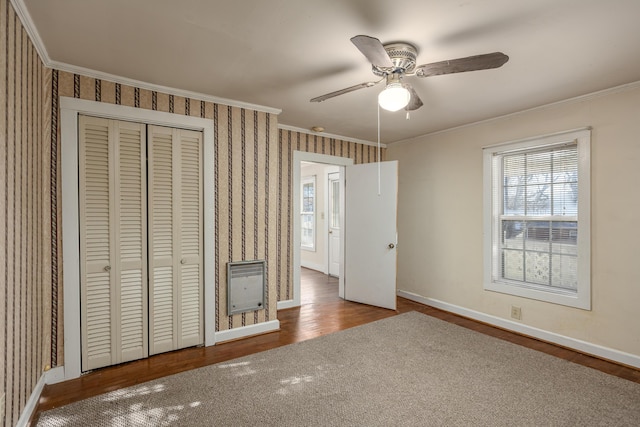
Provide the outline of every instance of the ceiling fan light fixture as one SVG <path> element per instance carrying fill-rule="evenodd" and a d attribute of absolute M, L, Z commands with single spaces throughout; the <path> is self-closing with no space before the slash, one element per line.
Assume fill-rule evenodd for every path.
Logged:
<path fill-rule="evenodd" d="M 401 83 L 395 82 L 393 83 L 389 83 L 386 87 L 378 96 L 378 102 L 380 107 L 386 110 L 394 112 L 399 110 L 407 106 L 410 100 L 410 93 Z"/>

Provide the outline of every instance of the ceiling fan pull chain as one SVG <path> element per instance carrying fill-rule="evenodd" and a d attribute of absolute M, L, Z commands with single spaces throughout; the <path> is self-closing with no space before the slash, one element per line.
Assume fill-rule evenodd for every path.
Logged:
<path fill-rule="evenodd" d="M 377 108 L 377 149 L 378 153 L 377 157 L 378 181 L 378 196 L 382 195 L 381 194 L 381 173 L 380 169 L 381 163 L 381 153 L 380 130 L 380 106 L 378 103 Z"/>

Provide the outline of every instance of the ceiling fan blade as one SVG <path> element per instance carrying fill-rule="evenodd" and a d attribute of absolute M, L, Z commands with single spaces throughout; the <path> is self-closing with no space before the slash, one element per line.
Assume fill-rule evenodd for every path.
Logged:
<path fill-rule="evenodd" d="M 421 65 L 416 68 L 414 74 L 419 77 L 427 77 L 431 76 L 455 73 L 497 68 L 500 67 L 509 60 L 509 57 L 501 52 L 493 52 L 493 53 L 478 55 Z"/>
<path fill-rule="evenodd" d="M 368 82 L 362 83 L 349 87 L 322 95 L 311 99 L 310 102 L 321 102 L 331 98 L 351 92 L 359 89 L 366 88 L 374 86 L 383 80 L 384 78 L 380 80 L 375 82 Z"/>
<path fill-rule="evenodd" d="M 407 111 L 412 111 L 416 110 L 422 106 L 423 104 L 422 100 L 420 98 L 417 93 L 413 88 L 412 86 L 408 84 L 404 84 L 403 86 L 410 91 L 410 99 L 408 104 L 404 109 Z"/>
<path fill-rule="evenodd" d="M 358 35 L 351 38 L 352 42 L 369 61 L 373 65 L 384 68 L 392 68 L 394 65 L 379 39 L 364 35 Z"/>

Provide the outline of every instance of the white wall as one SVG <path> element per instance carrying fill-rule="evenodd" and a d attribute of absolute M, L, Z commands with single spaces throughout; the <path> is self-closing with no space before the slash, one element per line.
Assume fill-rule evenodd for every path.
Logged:
<path fill-rule="evenodd" d="M 636 365 L 640 359 L 640 210 L 640 83 L 588 96 L 388 146 L 388 160 L 399 160 L 398 259 L 398 289 L 428 301 L 440 302 L 486 318 L 516 330 L 542 331 L 541 335 L 568 337 L 573 344 L 587 343 L 587 351 L 605 348 L 600 354 L 619 353 L 617 359 Z M 482 153 L 483 146 L 584 127 L 592 126 L 591 165 L 592 311 L 587 311 L 483 290 Z M 522 306 L 522 320 L 511 322 L 510 305 Z"/>

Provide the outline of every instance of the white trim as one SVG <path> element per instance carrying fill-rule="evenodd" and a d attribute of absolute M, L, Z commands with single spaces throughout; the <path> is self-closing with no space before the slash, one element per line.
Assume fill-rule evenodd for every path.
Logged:
<path fill-rule="evenodd" d="M 65 381 L 65 371 L 64 366 L 58 366 L 60 367 L 53 368 L 49 370 L 44 373 L 45 377 L 45 382 L 47 385 L 59 383 Z"/>
<path fill-rule="evenodd" d="M 29 36 L 45 67 L 51 68 L 72 73 L 140 88 L 169 94 L 211 102 L 218 104 L 241 108 L 249 109 L 272 114 L 279 114 L 283 111 L 281 109 L 242 102 L 201 93 L 149 83 L 70 64 L 53 60 L 49 56 L 44 44 L 23 0 L 10 0 L 26 31 Z"/>
<path fill-rule="evenodd" d="M 590 355 L 637 368 L 640 368 L 640 356 L 581 340 L 559 334 L 498 317 L 430 298 L 424 297 L 417 294 L 400 290 L 396 293 L 401 297 L 429 306 L 443 310 L 514 332 L 575 350 Z"/>
<path fill-rule="evenodd" d="M 298 151 L 293 151 L 293 201 L 292 212 L 300 212 L 301 162 L 305 161 L 310 162 L 341 166 L 348 166 L 353 165 L 354 161 L 350 158 L 334 156 Z M 300 275 L 301 259 L 300 252 L 301 230 L 300 215 L 293 215 L 293 305 L 290 307 L 296 307 L 301 305 L 301 296 Z M 341 233 L 341 248 L 340 252 L 342 257 L 341 270 L 344 265 L 344 233 Z M 344 273 L 341 271 L 339 279 L 339 289 L 344 289 Z M 344 171 L 341 170 L 342 195 L 344 193 Z"/>
<path fill-rule="evenodd" d="M 216 315 L 214 302 L 216 293 L 215 284 L 216 279 L 215 274 L 214 256 L 215 250 L 215 199 L 217 195 L 215 193 L 215 171 L 214 128 L 216 124 L 210 119 L 210 126 L 203 122 L 208 128 L 203 129 L 203 213 L 204 228 L 203 231 L 204 235 L 203 248 L 204 252 L 203 257 L 203 264 L 204 270 L 203 275 L 204 283 L 203 298 L 204 346 L 211 346 L 215 344 L 215 319 Z"/>
<path fill-rule="evenodd" d="M 533 112 L 566 104 L 578 103 L 620 92 L 640 88 L 640 80 L 633 82 L 624 84 L 605 89 L 550 103 L 545 104 L 530 108 L 489 118 L 444 129 L 393 142 L 387 143 L 395 145 L 417 142 L 421 139 L 453 131 L 459 130 L 478 125 L 485 124 Z"/>
<path fill-rule="evenodd" d="M 209 119 L 165 112 L 144 109 L 120 105 L 61 96 L 60 99 L 60 111 L 67 110 L 71 110 L 81 114 L 89 114 L 96 117 L 101 117 L 114 119 L 131 121 L 133 119 L 148 124 L 180 126 L 185 129 L 198 130 L 211 133 L 210 137 L 213 138 L 213 120 Z"/>
<path fill-rule="evenodd" d="M 301 260 L 301 267 L 307 268 L 310 269 L 327 274 L 326 267 L 326 265 L 320 264 L 315 263 Z"/>
<path fill-rule="evenodd" d="M 47 384 L 45 380 L 46 376 L 46 372 L 41 375 L 24 407 L 16 424 L 16 427 L 25 427 L 29 425 L 29 421 L 31 418 L 36 408 L 40 398 L 43 388 Z M 2 415 L 5 415 L 1 413 L 0 420 Z"/>
<path fill-rule="evenodd" d="M 325 167 L 322 172 L 323 188 L 324 189 L 322 202 L 323 204 L 323 210 L 324 214 L 322 232 L 324 244 L 324 250 L 322 254 L 322 265 L 321 269 L 316 263 L 316 267 L 306 267 L 322 272 L 327 275 L 329 274 L 329 254 L 331 242 L 329 231 L 329 226 L 331 219 L 331 214 L 328 209 L 329 205 L 329 197 L 330 191 L 328 167 Z M 302 263 L 301 267 L 305 267 L 304 263 Z M 338 176 L 339 178 L 339 171 Z"/>
<path fill-rule="evenodd" d="M 24 0 L 10 0 L 15 11 L 22 23 L 35 48 L 43 62 L 45 66 L 51 62 L 48 53 L 36 27 L 32 20 L 27 8 L 24 4 Z"/>
<path fill-rule="evenodd" d="M 215 305 L 208 303 L 215 300 L 215 283 L 213 257 L 206 254 L 212 254 L 215 245 L 214 220 L 215 183 L 213 170 L 214 160 L 214 124 L 212 120 L 130 107 L 64 97 L 60 97 L 61 161 L 62 189 L 62 222 L 64 291 L 64 347 L 65 353 L 64 380 L 75 378 L 81 376 L 80 305 L 80 279 L 79 274 L 80 256 L 79 251 L 78 182 L 78 113 L 121 120 L 133 120 L 144 123 L 203 131 L 203 157 L 209 161 L 204 161 L 204 298 L 203 305 L 205 346 L 215 345 Z"/>
<path fill-rule="evenodd" d="M 307 129 L 292 126 L 280 124 L 278 126 L 279 129 L 289 131 L 302 133 L 312 135 L 317 135 L 322 137 L 338 139 L 344 141 L 353 142 L 368 145 L 377 146 L 378 143 L 376 142 L 349 137 L 333 134 L 323 132 L 321 133 L 310 131 Z M 383 148 L 387 148 L 386 144 L 379 144 Z"/>
<path fill-rule="evenodd" d="M 280 324 L 278 320 L 273 320 L 271 321 L 265 322 L 232 329 L 229 330 L 219 331 L 215 333 L 215 338 L 217 343 L 248 337 L 279 330 L 280 328 Z"/>
<path fill-rule="evenodd" d="M 330 265 L 331 259 L 330 255 L 331 245 L 331 238 L 329 234 L 332 213 L 329 209 L 330 194 L 332 191 L 329 176 L 333 174 L 338 174 L 338 184 L 340 188 L 344 186 L 343 179 L 344 171 L 334 169 L 329 166 L 324 168 L 323 175 L 325 186 L 324 209 L 325 213 L 324 230 L 325 241 L 324 266 L 322 270 L 324 274 L 330 275 Z M 344 204 L 337 200 L 340 205 L 338 208 L 339 212 L 339 225 L 338 229 L 341 234 L 343 230 L 341 225 L 343 220 L 342 216 Z M 340 273 L 338 270 L 338 276 Z"/>
<path fill-rule="evenodd" d="M 291 308 L 297 307 L 301 304 L 296 304 L 294 300 L 290 299 L 290 300 L 277 301 L 277 310 L 281 310 Z"/>
<path fill-rule="evenodd" d="M 505 150 L 505 152 L 515 151 L 528 148 L 531 143 L 535 141 L 545 140 L 545 144 L 541 146 L 548 145 L 553 145 L 564 142 L 572 142 L 571 135 L 593 130 L 591 126 L 587 126 L 579 128 L 563 131 L 554 132 L 546 134 L 514 140 L 501 142 L 489 145 L 483 146 L 482 149 L 497 149 L 504 146 L 509 146 L 513 145 L 513 150 Z M 540 146 L 541 144 L 536 144 L 536 146 Z M 501 150 L 493 150 L 496 151 L 503 151 Z"/>
<path fill-rule="evenodd" d="M 591 264 L 590 211 L 591 207 L 590 196 L 590 143 L 591 131 L 589 127 L 581 129 L 528 138 L 508 143 L 500 143 L 483 148 L 483 274 L 484 290 L 498 292 L 587 310 L 591 310 Z M 500 231 L 496 224 L 498 212 L 495 211 L 493 189 L 494 185 L 501 185 L 499 175 L 496 180 L 494 166 L 495 156 L 515 151 L 558 145 L 577 142 L 578 168 L 578 245 L 577 288 L 575 293 L 567 293 L 559 290 L 547 289 L 526 284 L 519 286 L 497 278 L 493 261 L 498 255 L 497 243 L 500 239 Z"/>
<path fill-rule="evenodd" d="M 51 61 L 47 66 L 58 70 L 81 75 L 88 77 L 104 80 L 149 90 L 182 97 L 210 102 L 221 105 L 248 109 L 277 115 L 281 113 L 281 109 L 253 104 L 214 96 L 202 93 L 164 86 L 145 82 L 81 67 L 55 61 Z"/>
<path fill-rule="evenodd" d="M 78 143 L 78 124 L 77 113 L 65 106 L 65 100 L 61 99 L 60 119 L 61 141 L 61 194 L 62 216 L 62 268 L 64 272 L 63 287 L 63 317 L 65 378 L 69 379 L 79 377 L 81 373 L 81 347 L 80 336 L 81 332 L 80 309 L 80 263 L 79 238 Z"/>
<path fill-rule="evenodd" d="M 65 371 L 64 367 L 60 366 L 43 372 L 32 392 L 17 422 L 16 426 L 27 426 L 36 408 L 42 393 L 44 386 L 47 385 L 59 383 L 65 380 Z"/>
<path fill-rule="evenodd" d="M 283 111 L 277 108 L 267 107 L 221 98 L 210 95 L 161 86 L 130 79 L 51 60 L 42 40 L 23 0 L 10 0 L 25 29 L 41 59 L 46 67 L 93 77 L 165 93 L 188 97 L 236 107 L 252 109 L 269 113 L 279 114 Z M 380 144 L 382 148 L 387 148 L 387 144 L 399 144 L 410 143 L 422 138 L 499 120 L 547 108 L 569 103 L 580 102 L 630 89 L 640 87 L 640 81 L 628 83 L 566 99 L 541 105 L 526 109 L 448 128 L 385 144 Z M 378 145 L 374 142 L 327 133 L 321 133 L 313 132 L 307 129 L 279 124 L 278 129 L 295 131 L 314 135 L 319 134 L 326 137 L 370 145 Z"/>

